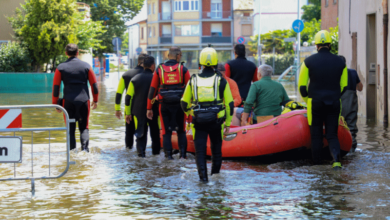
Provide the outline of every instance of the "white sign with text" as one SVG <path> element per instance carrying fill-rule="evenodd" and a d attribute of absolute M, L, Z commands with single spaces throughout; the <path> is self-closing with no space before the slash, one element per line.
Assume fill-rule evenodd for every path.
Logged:
<path fill-rule="evenodd" d="M 11 136 L 13 137 L 0 137 L 0 163 L 21 163 L 22 161 L 22 137 L 15 137 Z"/>

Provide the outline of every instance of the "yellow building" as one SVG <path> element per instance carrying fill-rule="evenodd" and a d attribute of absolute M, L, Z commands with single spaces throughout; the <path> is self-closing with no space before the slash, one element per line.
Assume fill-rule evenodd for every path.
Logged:
<path fill-rule="evenodd" d="M 13 37 L 12 37 L 14 33 L 6 17 L 8 17 L 13 16 L 15 11 L 17 7 L 20 7 L 20 4 L 24 3 L 25 0 L 0 0 L 0 43 L 8 42 L 9 41 L 13 39 Z"/>
<path fill-rule="evenodd" d="M 233 58 L 233 0 L 173 0 L 169 1 L 165 0 L 147 0 L 147 50 L 151 55 L 155 57 L 158 63 L 168 60 L 168 51 L 171 46 L 179 46 L 182 50 L 182 60 L 186 62 L 187 69 L 197 69 L 200 50 L 210 44 L 218 51 L 220 63 L 224 63 Z"/>

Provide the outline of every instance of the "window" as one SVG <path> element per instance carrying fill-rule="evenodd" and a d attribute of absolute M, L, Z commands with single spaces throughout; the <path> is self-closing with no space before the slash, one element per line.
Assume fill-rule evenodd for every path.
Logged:
<path fill-rule="evenodd" d="M 337 0 L 333 0 L 333 4 L 337 4 Z"/>
<path fill-rule="evenodd" d="M 176 0 L 175 3 L 175 10 L 176 12 L 185 11 L 198 11 L 199 9 L 199 1 L 197 0 Z"/>
<path fill-rule="evenodd" d="M 220 0 L 212 0 L 211 3 L 211 18 L 222 18 L 222 1 Z"/>
<path fill-rule="evenodd" d="M 162 28 L 162 37 L 171 37 L 172 32 L 171 27 L 172 29 L 171 25 L 163 25 Z"/>
<path fill-rule="evenodd" d="M 150 15 L 152 10 L 151 9 L 151 4 L 148 4 L 148 15 Z"/>
<path fill-rule="evenodd" d="M 156 35 L 155 27 L 153 27 L 153 33 L 152 34 L 154 38 Z"/>
<path fill-rule="evenodd" d="M 242 27 L 242 35 L 245 36 L 251 36 L 252 34 L 252 24 L 243 24 Z"/>
<path fill-rule="evenodd" d="M 211 36 L 222 36 L 222 24 L 218 23 L 220 24 L 211 24 Z"/>
<path fill-rule="evenodd" d="M 155 3 L 153 3 L 153 14 L 155 14 Z"/>
<path fill-rule="evenodd" d="M 325 7 L 328 7 L 329 1 L 330 0 L 325 0 Z"/>
<path fill-rule="evenodd" d="M 176 26 L 175 27 L 175 35 L 178 36 L 194 36 L 199 35 L 199 25 L 178 25 Z"/>
<path fill-rule="evenodd" d="M 250 15 L 250 13 L 248 12 L 244 12 L 243 15 L 245 17 L 249 17 Z"/>
<path fill-rule="evenodd" d="M 152 37 L 152 31 L 151 27 L 148 28 L 149 36 L 150 37 Z"/>
<path fill-rule="evenodd" d="M 141 39 L 144 39 L 144 27 L 142 27 L 141 30 Z"/>

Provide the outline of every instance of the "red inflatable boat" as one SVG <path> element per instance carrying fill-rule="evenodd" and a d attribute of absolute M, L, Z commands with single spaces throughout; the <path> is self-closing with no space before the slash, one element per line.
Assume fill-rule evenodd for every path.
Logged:
<path fill-rule="evenodd" d="M 307 121 L 306 110 L 299 110 L 290 112 L 258 124 L 241 127 L 235 127 L 230 129 L 230 134 L 224 137 L 222 148 L 222 157 L 227 158 L 254 157 L 279 153 L 301 148 L 310 149 L 311 145 L 310 129 Z M 352 138 L 349 130 L 342 119 L 340 122 L 338 132 L 342 155 L 345 155 L 350 149 L 352 145 Z M 187 151 L 191 153 L 195 153 L 194 141 L 193 140 L 192 131 L 188 129 L 187 134 L 188 146 Z M 177 136 L 173 134 L 172 143 L 174 149 L 178 149 Z M 207 155 L 211 157 L 210 142 L 208 139 L 208 144 Z M 324 137 L 324 146 L 325 148 L 328 144 Z"/>

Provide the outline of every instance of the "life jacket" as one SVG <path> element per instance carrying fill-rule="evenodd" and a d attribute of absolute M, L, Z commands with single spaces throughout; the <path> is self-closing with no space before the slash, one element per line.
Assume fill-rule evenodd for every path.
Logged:
<path fill-rule="evenodd" d="M 168 66 L 164 64 L 159 65 L 159 69 L 160 85 L 159 94 L 161 95 L 162 99 L 161 101 L 164 103 L 171 104 L 179 104 L 184 92 L 185 87 L 184 82 L 183 63 L 179 63 L 173 66 Z"/>
<path fill-rule="evenodd" d="M 194 75 L 191 79 L 193 97 L 193 122 L 201 124 L 206 124 L 218 122 L 222 123 L 225 119 L 225 110 L 222 99 L 220 98 L 219 91 L 221 76 L 215 73 L 212 77 L 204 78 Z"/>

